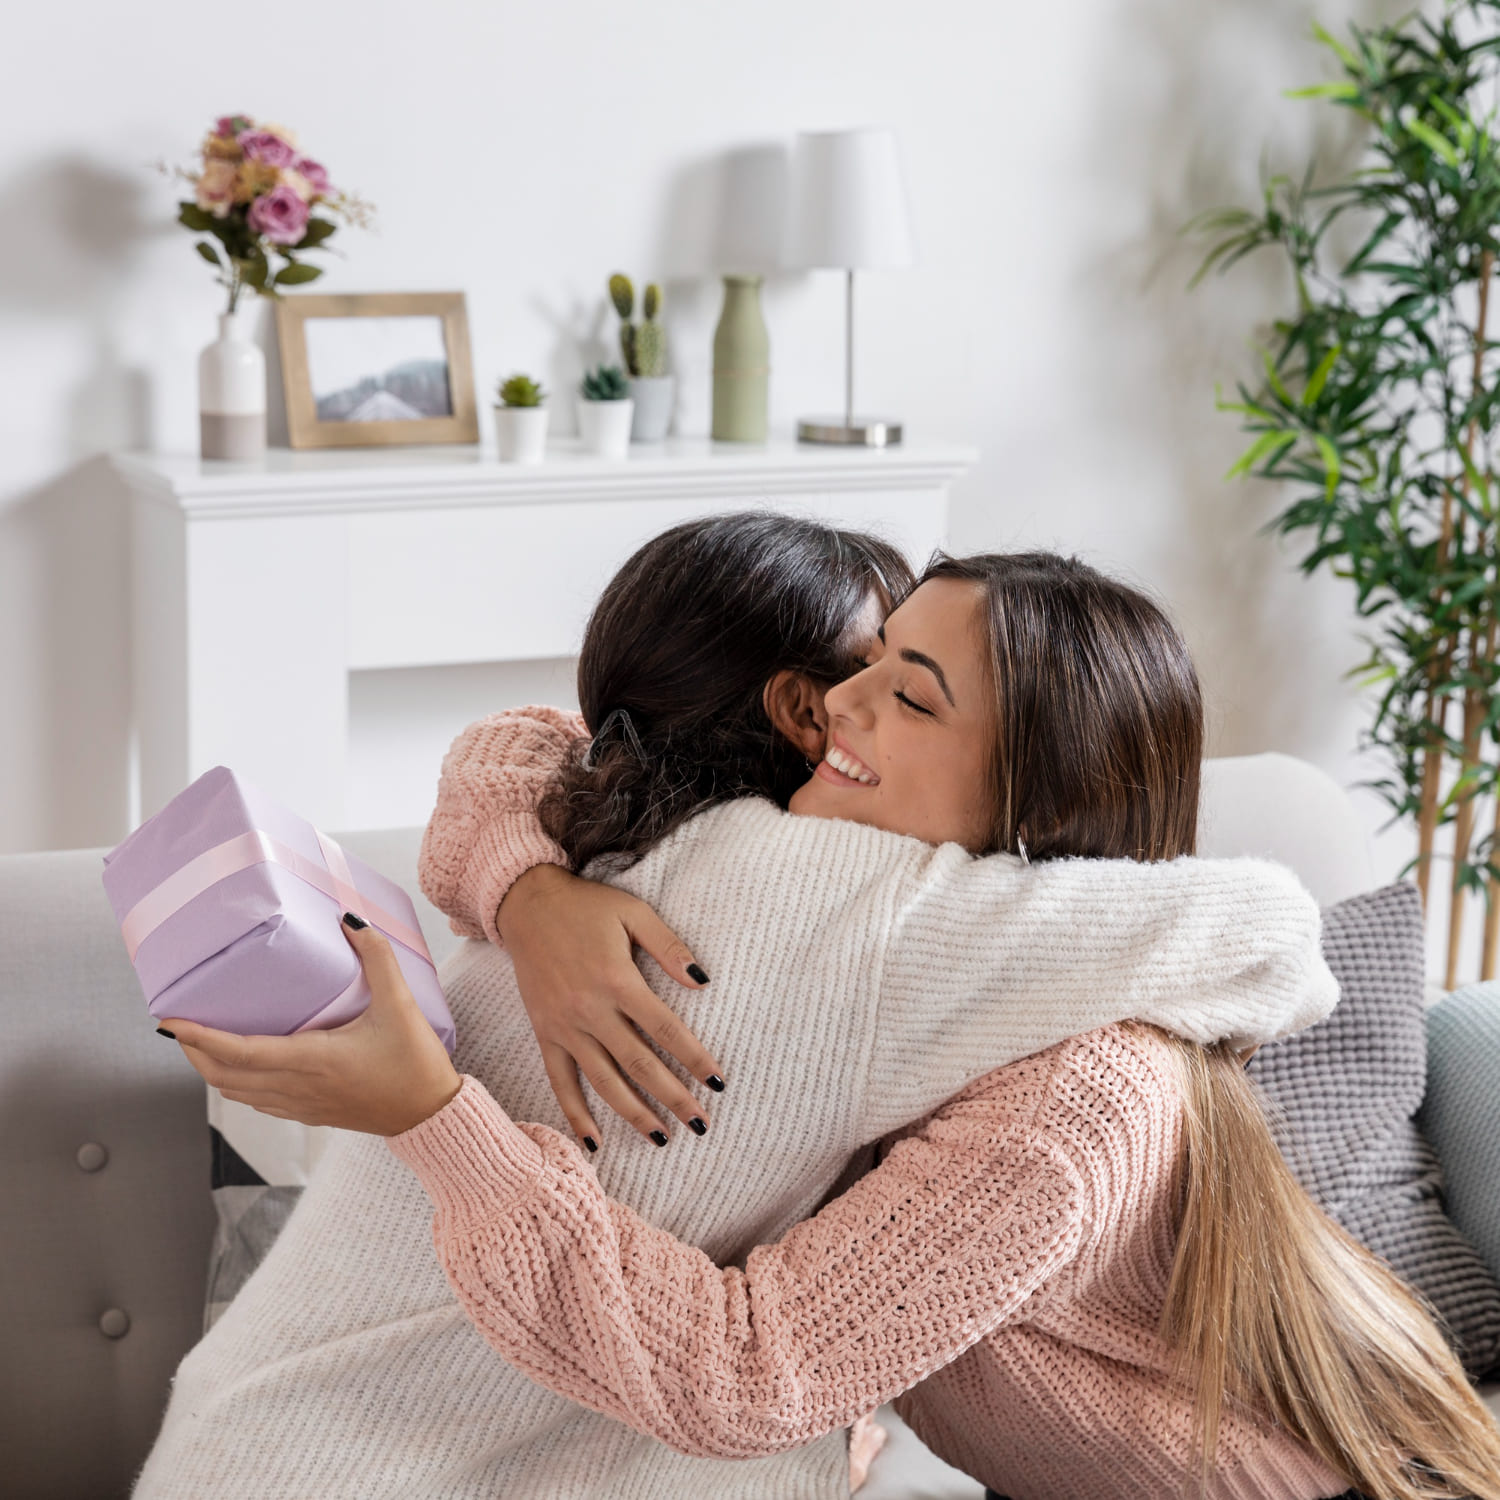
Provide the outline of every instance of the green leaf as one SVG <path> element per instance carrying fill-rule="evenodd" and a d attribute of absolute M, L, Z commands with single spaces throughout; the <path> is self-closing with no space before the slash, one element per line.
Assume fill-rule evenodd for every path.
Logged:
<path fill-rule="evenodd" d="M 1342 470 L 1342 466 L 1339 452 L 1329 438 L 1322 434 L 1313 434 L 1314 440 L 1323 459 L 1326 472 L 1325 489 L 1326 499 L 1331 502 L 1335 495 Z"/>
<path fill-rule="evenodd" d="M 1435 129 L 1419 119 L 1414 117 L 1403 123 L 1406 131 L 1453 167 L 1458 167 L 1460 160 L 1460 153 L 1453 143 Z"/>
<path fill-rule="evenodd" d="M 1318 399 L 1341 352 L 1341 346 L 1335 345 L 1323 358 L 1310 376 L 1302 397 L 1302 405 L 1307 406 L 1311 405 Z"/>
<path fill-rule="evenodd" d="M 1263 362 L 1266 375 L 1267 383 L 1276 396 L 1287 406 L 1292 406 L 1296 404 L 1288 392 L 1277 371 L 1271 355 L 1268 351 L 1262 351 Z"/>
<path fill-rule="evenodd" d="M 1247 472 L 1263 459 L 1274 452 L 1275 457 L 1296 442 L 1296 434 L 1287 432 L 1264 433 L 1244 452 L 1224 476 L 1226 480 L 1234 478 Z"/>
<path fill-rule="evenodd" d="M 1349 49 L 1320 24 L 1314 20 L 1312 27 L 1313 35 L 1317 41 L 1332 51 L 1349 71 L 1354 72 L 1361 71 L 1359 61 Z"/>
<path fill-rule="evenodd" d="M 223 269 L 222 263 L 219 256 L 210 244 L 205 241 L 198 241 L 195 246 L 198 254 L 217 269 Z"/>
<path fill-rule="evenodd" d="M 303 238 L 292 248 L 299 250 L 315 248 L 336 232 L 337 226 L 333 221 L 314 217 L 309 220 Z"/>
<path fill-rule="evenodd" d="M 321 268 L 291 261 L 274 277 L 275 285 L 297 285 L 313 281 L 323 274 Z"/>
<path fill-rule="evenodd" d="M 1362 91 L 1356 84 L 1349 82 L 1328 82 L 1283 91 L 1284 97 L 1291 99 L 1312 99 L 1316 98 L 1339 99 L 1355 99 L 1361 96 Z"/>
<path fill-rule="evenodd" d="M 219 222 L 209 213 L 192 202 L 180 202 L 178 221 L 190 229 L 199 232 L 216 232 Z"/>

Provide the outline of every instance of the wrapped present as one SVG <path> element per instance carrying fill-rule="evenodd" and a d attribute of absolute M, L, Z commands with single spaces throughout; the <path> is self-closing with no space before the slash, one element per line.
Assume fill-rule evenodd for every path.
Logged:
<path fill-rule="evenodd" d="M 238 1034 L 281 1034 L 340 1026 L 363 1012 L 370 998 L 359 961 L 341 929 L 342 912 L 351 911 L 381 930 L 389 939 L 416 1001 L 451 1055 L 454 1048 L 454 1026 L 410 898 L 401 888 L 343 849 L 332 839 L 223 766 L 207 771 L 105 857 L 104 885 L 153 1016 L 179 1017 Z"/>

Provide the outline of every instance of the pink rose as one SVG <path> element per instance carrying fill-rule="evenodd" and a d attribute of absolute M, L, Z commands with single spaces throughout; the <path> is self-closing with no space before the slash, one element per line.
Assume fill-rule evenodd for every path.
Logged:
<path fill-rule="evenodd" d="M 251 229 L 272 243 L 280 245 L 294 245 L 303 237 L 309 217 L 308 205 L 289 187 L 281 183 L 269 193 L 255 199 L 249 208 L 248 221 Z"/>
<path fill-rule="evenodd" d="M 261 162 L 278 168 L 289 167 L 295 158 L 295 151 L 283 138 L 264 130 L 247 130 L 238 136 L 238 143 L 247 159 Z"/>
<path fill-rule="evenodd" d="M 293 168 L 306 182 L 314 195 L 329 196 L 333 190 L 326 168 L 318 162 L 303 155 L 294 162 Z"/>

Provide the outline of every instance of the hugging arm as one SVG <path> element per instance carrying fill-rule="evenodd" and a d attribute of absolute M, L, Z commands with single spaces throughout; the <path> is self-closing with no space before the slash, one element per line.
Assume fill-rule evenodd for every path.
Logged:
<path fill-rule="evenodd" d="M 692 1455 L 745 1458 L 787 1451 L 843 1426 L 918 1383 L 1017 1314 L 1030 1296 L 1077 1254 L 1085 1236 L 1085 1186 L 1074 1164 L 1031 1123 L 1038 1107 L 1038 1067 L 995 1073 L 899 1143 L 877 1169 L 777 1243 L 753 1249 L 743 1270 L 724 1268 L 606 1197 L 575 1146 L 545 1126 L 516 1126 L 472 1076 L 447 1107 L 388 1144 L 417 1174 L 435 1204 L 433 1241 L 452 1288 L 477 1330 L 509 1363 L 548 1388 Z"/>
<path fill-rule="evenodd" d="M 633 958 L 636 947 L 648 952 L 676 982 L 696 988 L 703 982 L 691 952 L 645 903 L 611 886 L 579 878 L 568 871 L 566 854 L 541 828 L 536 809 L 560 769 L 589 735 L 581 716 L 541 705 L 494 714 L 469 726 L 455 739 L 442 764 L 436 805 L 425 832 L 418 864 L 420 887 L 460 936 L 486 939 L 508 949 L 553 1091 L 580 1141 L 603 1139 L 577 1080 L 580 1070 L 605 1102 L 644 1136 L 660 1129 L 661 1122 L 636 1089 L 652 1095 L 686 1125 L 705 1110 L 645 1042 L 647 1036 L 708 1086 L 722 1088 L 720 1064 L 646 983 Z"/>

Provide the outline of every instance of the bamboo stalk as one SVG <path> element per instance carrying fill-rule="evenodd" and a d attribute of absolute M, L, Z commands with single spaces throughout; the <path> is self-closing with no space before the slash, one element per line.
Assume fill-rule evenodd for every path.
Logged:
<path fill-rule="evenodd" d="M 1467 902 L 1460 878 L 1471 849 L 1476 810 L 1474 790 L 1468 789 L 1461 797 L 1455 821 L 1445 987 L 1451 990 L 1455 985 Z M 1486 249 L 1481 258 L 1471 392 L 1471 400 L 1482 388 L 1490 280 L 1493 272 L 1494 253 Z M 1480 735 L 1485 709 L 1477 686 L 1471 685 L 1464 694 L 1463 746 L 1460 779 L 1479 765 Z M 1495 620 L 1493 613 L 1483 634 L 1470 631 L 1470 668 L 1475 682 L 1483 680 L 1487 663 L 1494 658 Z M 1478 426 L 1476 418 L 1470 424 L 1467 440 L 1469 463 L 1465 466 L 1462 489 L 1466 502 L 1470 495 Z M 1450 538 L 1461 539 L 1467 526 L 1461 514 L 1449 530 Z"/>
<path fill-rule="evenodd" d="M 1492 875 L 1486 882 L 1487 908 L 1483 933 L 1481 978 L 1486 981 L 1496 978 L 1497 961 L 1500 957 L 1500 882 Z M 1491 844 L 1491 859 L 1500 849 L 1500 795 L 1496 796 Z"/>

